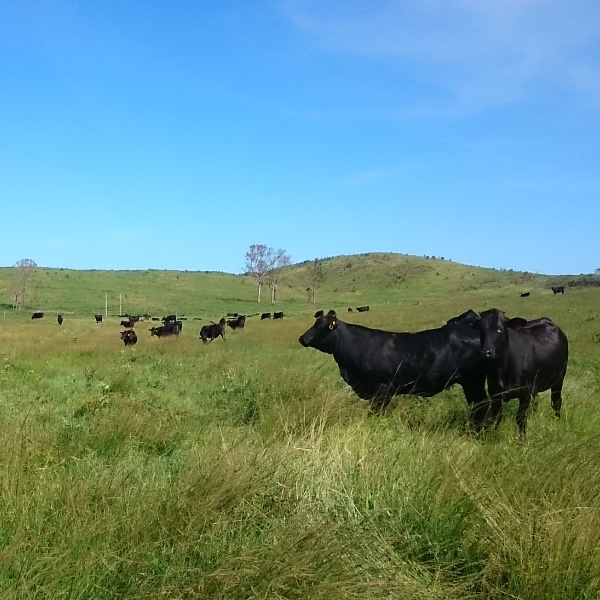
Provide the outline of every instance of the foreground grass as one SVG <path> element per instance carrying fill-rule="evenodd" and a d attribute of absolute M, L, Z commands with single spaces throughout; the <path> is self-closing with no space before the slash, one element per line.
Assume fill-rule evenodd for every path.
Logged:
<path fill-rule="evenodd" d="M 383 306 L 369 314 L 344 316 L 371 326 L 407 331 L 436 326 L 465 309 L 497 306 L 526 317 L 548 314 L 564 328 L 572 345 L 564 396 L 564 417 L 554 420 L 545 394 L 538 412 L 530 417 L 527 441 L 518 441 L 512 403 L 500 428 L 476 440 L 465 433 L 466 407 L 460 391 L 452 389 L 431 399 L 400 398 L 386 417 L 372 417 L 342 382 L 331 357 L 300 347 L 296 339 L 313 321 L 305 316 L 278 322 L 249 321 L 246 329 L 205 346 L 197 338 L 197 325 L 188 321 L 179 340 L 151 338 L 141 327 L 137 346 L 126 350 L 119 341 L 116 321 L 97 326 L 85 318 L 70 318 L 62 325 L 7 320 L 0 332 L 0 440 L 4 449 L 0 459 L 0 593 L 3 598 L 371 598 L 462 599 L 466 598 L 585 599 L 600 597 L 600 420 L 597 401 L 600 384 L 596 296 L 588 290 L 564 298 L 541 296 L 524 305 L 508 288 L 440 302 L 436 296 L 406 307 Z"/>

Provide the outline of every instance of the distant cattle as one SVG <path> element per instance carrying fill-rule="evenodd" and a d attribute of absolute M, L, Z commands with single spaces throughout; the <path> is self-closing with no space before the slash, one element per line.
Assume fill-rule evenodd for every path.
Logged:
<path fill-rule="evenodd" d="M 131 346 L 137 344 L 137 335 L 133 329 L 128 329 L 128 330 L 120 332 L 120 336 L 123 341 L 125 346 Z"/>
<path fill-rule="evenodd" d="M 353 309 L 350 307 L 348 307 L 347 311 L 349 312 L 353 312 Z"/>
<path fill-rule="evenodd" d="M 357 311 L 360 312 L 366 312 L 370 310 L 370 309 L 369 305 L 364 305 L 366 306 L 361 306 L 356 308 Z"/>
<path fill-rule="evenodd" d="M 528 297 L 530 296 L 530 292 L 525 292 L 520 294 L 520 297 Z"/>
<path fill-rule="evenodd" d="M 319 310 L 315 312 L 314 317 L 314 318 L 318 318 L 324 316 L 324 312 L 323 310 Z"/>
<path fill-rule="evenodd" d="M 273 315 L 273 319 L 283 319 L 284 317 L 284 312 L 280 311 L 282 312 L 274 312 Z"/>
<path fill-rule="evenodd" d="M 227 312 L 227 317 L 232 317 L 236 318 L 238 317 L 238 313 L 236 312 Z"/>
<path fill-rule="evenodd" d="M 243 329 L 245 326 L 246 316 L 240 314 L 237 318 L 233 319 L 227 320 L 227 325 L 231 328 L 235 330 L 236 329 Z"/>
<path fill-rule="evenodd" d="M 169 322 L 175 322 L 177 319 L 176 315 L 174 314 L 170 315 L 168 315 L 162 318 L 162 321 L 166 323 Z"/>
<path fill-rule="evenodd" d="M 161 319 L 157 317 L 152 317 L 151 320 L 154 321 L 160 321 Z"/>
<path fill-rule="evenodd" d="M 34 312 L 32 315 L 31 319 L 40 319 L 44 317 L 44 313 L 42 312 Z"/>
<path fill-rule="evenodd" d="M 103 320 L 103 316 L 101 314 L 97 314 L 96 313 L 95 318 L 96 323 L 101 323 Z"/>
<path fill-rule="evenodd" d="M 123 320 L 120 323 L 121 327 L 132 328 L 134 327 L 134 322 L 130 320 L 129 321 Z"/>
<path fill-rule="evenodd" d="M 58 314 L 57 317 L 57 321 L 59 325 L 62 325 L 63 321 L 63 316 L 60 314 Z"/>
<path fill-rule="evenodd" d="M 134 323 L 139 321 L 140 318 L 139 315 L 129 315 L 128 318 L 128 320 Z"/>
<path fill-rule="evenodd" d="M 551 288 L 553 292 L 553 295 L 555 295 L 559 293 L 564 295 L 564 286 L 552 286 Z"/>
<path fill-rule="evenodd" d="M 545 317 L 530 321 L 520 318 L 508 319 L 503 312 L 497 309 L 491 309 L 481 313 L 479 325 L 481 341 L 481 351 L 485 359 L 488 388 L 491 404 L 492 419 L 498 424 L 501 416 L 502 402 L 515 398 L 520 399 L 516 418 L 520 433 L 523 437 L 526 431 L 527 415 L 531 400 L 536 398 L 538 393 L 551 389 L 551 404 L 556 416 L 560 417 L 562 398 L 561 393 L 568 362 L 568 341 L 563 331 L 549 319 Z"/>
<path fill-rule="evenodd" d="M 271 319 L 271 313 L 269 312 L 265 312 L 267 313 L 262 313 L 260 318 L 262 319 L 260 320 Z"/>
<path fill-rule="evenodd" d="M 333 356 L 339 368 L 341 376 L 360 398 L 369 401 L 374 408 L 384 410 L 395 394 L 412 394 L 422 396 L 432 396 L 456 383 L 461 385 L 471 410 L 471 423 L 477 431 L 482 427 L 488 406 L 485 384 L 485 366 L 481 350 L 479 330 L 470 321 L 473 310 L 453 319 L 441 328 L 412 333 L 399 333 L 369 328 L 342 322 L 333 310 L 326 315 L 318 318 L 310 329 L 300 336 L 299 341 L 304 347 L 311 347 Z"/>
<path fill-rule="evenodd" d="M 209 325 L 205 325 L 201 328 L 200 332 L 199 339 L 202 339 L 203 343 L 207 343 L 212 341 L 220 336 L 225 340 L 225 336 L 226 318 L 221 318 L 218 324 L 213 323 Z"/>

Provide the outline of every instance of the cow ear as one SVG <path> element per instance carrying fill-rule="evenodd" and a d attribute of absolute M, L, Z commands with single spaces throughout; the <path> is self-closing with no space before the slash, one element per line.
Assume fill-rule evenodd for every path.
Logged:
<path fill-rule="evenodd" d="M 336 316 L 336 311 L 332 309 L 328 311 L 327 316 Z"/>
<path fill-rule="evenodd" d="M 513 329 L 518 329 L 525 326 L 527 324 L 527 320 L 523 318 L 517 317 L 516 317 L 509 319 L 506 325 L 510 328 Z"/>

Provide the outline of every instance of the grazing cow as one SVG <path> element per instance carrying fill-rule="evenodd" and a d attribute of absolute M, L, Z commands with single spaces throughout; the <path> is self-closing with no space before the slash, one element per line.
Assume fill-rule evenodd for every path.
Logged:
<path fill-rule="evenodd" d="M 59 325 L 62 325 L 63 321 L 63 316 L 60 314 L 58 314 L 57 317 L 57 321 Z"/>
<path fill-rule="evenodd" d="M 553 295 L 555 295 L 559 293 L 564 295 L 564 286 L 552 286 L 551 288 L 553 292 Z"/>
<path fill-rule="evenodd" d="M 350 307 L 347 308 L 348 312 L 353 312 L 353 309 Z"/>
<path fill-rule="evenodd" d="M 365 305 L 365 306 L 358 307 L 355 309 L 359 312 L 365 312 L 369 311 L 370 308 L 369 305 Z"/>
<path fill-rule="evenodd" d="M 323 310 L 319 310 L 315 312 L 314 317 L 314 318 L 318 318 L 324 316 L 324 312 Z"/>
<path fill-rule="evenodd" d="M 151 320 L 154 321 L 160 321 L 161 319 L 157 317 L 152 317 Z"/>
<path fill-rule="evenodd" d="M 338 366 L 342 377 L 360 398 L 368 400 L 375 409 L 384 410 L 395 394 L 411 394 L 428 397 L 436 394 L 456 383 L 462 386 L 467 401 L 471 409 L 471 423 L 475 430 L 481 430 L 488 406 L 485 384 L 485 364 L 481 353 L 479 331 L 469 320 L 470 311 L 452 320 L 441 328 L 412 333 L 399 333 L 369 328 L 340 321 L 335 312 L 331 310 L 327 315 L 318 318 L 312 327 L 298 338 L 304 347 L 312 347 L 332 355 Z"/>
<path fill-rule="evenodd" d="M 490 309 L 480 314 L 479 326 L 481 341 L 481 351 L 485 359 L 492 418 L 498 426 L 501 416 L 502 402 L 518 397 L 519 403 L 516 419 L 521 436 L 525 436 L 528 409 L 531 401 L 540 392 L 551 389 L 551 404 L 556 416 L 560 417 L 562 401 L 561 393 L 568 362 L 568 342 L 564 332 L 549 319 L 545 317 L 530 321 L 520 318 L 508 319 L 503 312 L 497 309 Z"/>
<path fill-rule="evenodd" d="M 34 312 L 32 315 L 31 319 L 40 319 L 44 317 L 44 313 L 42 312 Z"/>
<path fill-rule="evenodd" d="M 520 294 L 520 297 L 528 297 L 530 296 L 530 292 L 525 292 Z"/>
<path fill-rule="evenodd" d="M 179 322 L 170 322 L 158 327 L 153 327 L 149 329 L 151 336 L 164 337 L 175 335 L 178 336 L 181 330 Z"/>
<path fill-rule="evenodd" d="M 137 335 L 133 329 L 127 329 L 129 330 L 119 332 L 122 340 L 123 340 L 125 346 L 134 346 L 137 342 Z"/>
<path fill-rule="evenodd" d="M 226 318 L 221 318 L 218 324 L 213 323 L 209 325 L 205 325 L 201 328 L 200 333 L 199 339 L 202 339 L 203 343 L 207 343 L 212 341 L 220 336 L 225 340 L 225 336 Z"/>
<path fill-rule="evenodd" d="M 232 317 L 236 318 L 238 317 L 238 313 L 236 312 L 227 312 L 227 317 Z"/>
<path fill-rule="evenodd" d="M 127 328 L 133 328 L 135 323 L 133 322 L 135 321 L 128 320 L 130 321 L 122 320 L 120 323 L 121 326 Z"/>
<path fill-rule="evenodd" d="M 271 313 L 269 312 L 265 313 L 262 313 L 260 318 L 262 319 L 260 320 L 271 319 Z"/>
<path fill-rule="evenodd" d="M 273 315 L 273 319 L 283 319 L 284 317 L 284 312 L 282 311 L 280 312 L 274 312 Z"/>
<path fill-rule="evenodd" d="M 227 320 L 227 325 L 233 329 L 243 329 L 245 326 L 246 316 L 244 315 L 239 315 L 236 319 Z"/>
<path fill-rule="evenodd" d="M 97 314 L 96 313 L 95 318 L 96 323 L 102 323 L 103 319 L 103 316 L 101 314 Z"/>

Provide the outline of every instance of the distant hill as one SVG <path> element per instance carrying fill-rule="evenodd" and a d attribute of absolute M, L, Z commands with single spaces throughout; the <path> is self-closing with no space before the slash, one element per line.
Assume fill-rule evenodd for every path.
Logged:
<path fill-rule="evenodd" d="M 265 290 L 262 304 L 256 303 L 256 281 L 250 276 L 216 272 L 148 270 L 135 271 L 87 270 L 56 269 L 39 267 L 31 283 L 26 299 L 26 311 L 35 310 L 80 314 L 104 313 L 107 297 L 109 314 L 165 314 L 174 312 L 205 318 L 221 315 L 225 311 L 248 313 L 271 310 L 270 294 Z M 567 285 L 575 283 L 600 283 L 600 278 L 575 278 L 571 276 L 549 276 L 468 266 L 437 258 L 429 258 L 389 253 L 369 253 L 323 259 L 323 281 L 316 291 L 316 305 L 322 307 L 346 305 L 350 307 L 365 304 L 397 304 L 405 302 L 429 302 L 457 296 L 470 300 L 500 289 L 512 295 L 525 291 L 546 290 L 552 285 Z M 283 271 L 279 282 L 277 307 L 292 313 L 305 313 L 313 310 L 308 296 L 310 261 L 290 266 Z M 0 306 L 7 314 L 12 312 L 11 292 L 14 270 L 0 267 Z"/>

